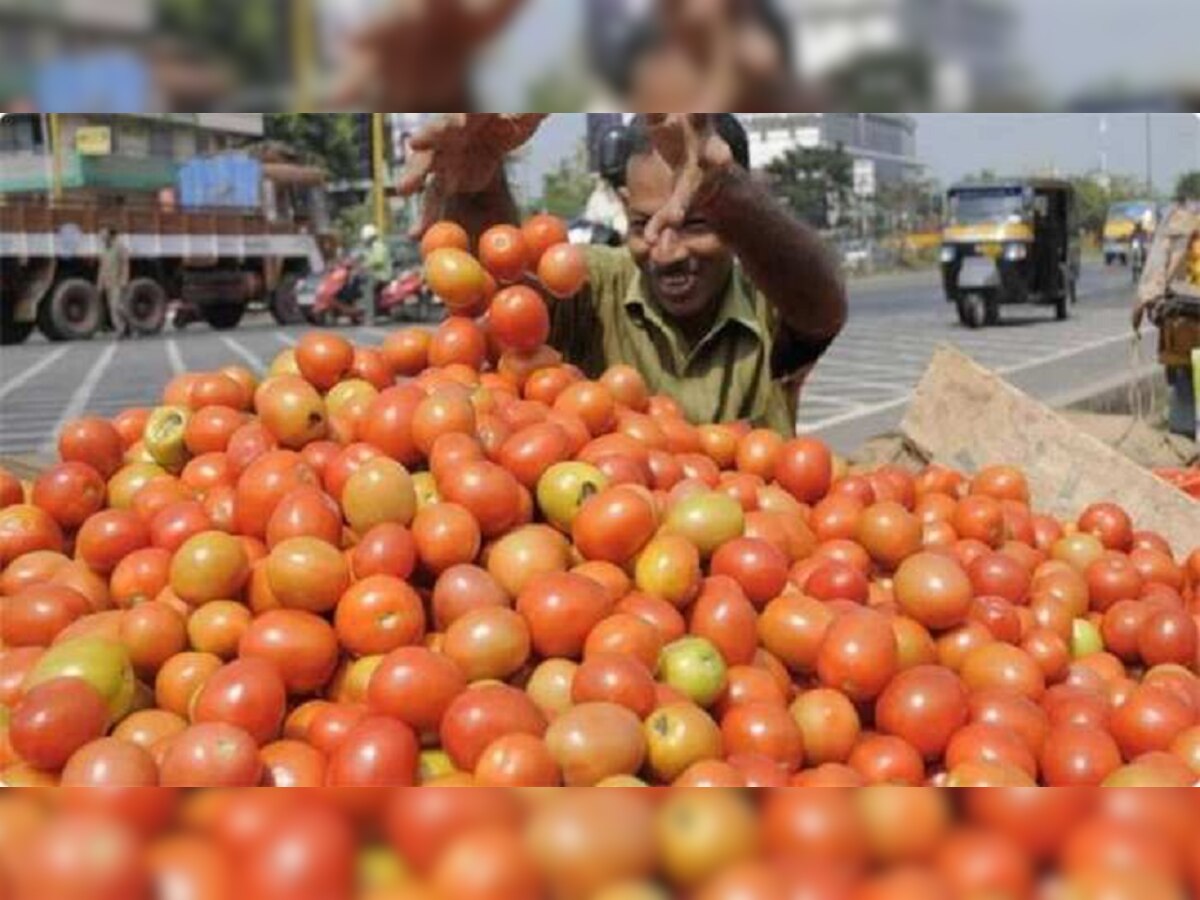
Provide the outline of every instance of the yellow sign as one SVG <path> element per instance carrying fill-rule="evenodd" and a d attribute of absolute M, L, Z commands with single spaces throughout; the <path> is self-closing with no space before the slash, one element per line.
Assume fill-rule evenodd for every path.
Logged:
<path fill-rule="evenodd" d="M 1001 256 L 1003 252 L 1003 245 L 998 243 L 987 243 L 980 245 L 979 250 L 982 255 L 992 258 L 997 258 Z"/>
<path fill-rule="evenodd" d="M 75 138 L 76 152 L 85 156 L 103 156 L 110 155 L 112 151 L 112 137 L 111 128 L 106 126 L 80 127 L 76 132 Z"/>

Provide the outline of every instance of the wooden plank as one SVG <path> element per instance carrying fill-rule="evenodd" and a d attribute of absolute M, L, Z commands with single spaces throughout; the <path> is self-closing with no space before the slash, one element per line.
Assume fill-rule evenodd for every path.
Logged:
<path fill-rule="evenodd" d="M 1062 417 L 951 347 L 938 347 L 901 424 L 902 434 L 930 459 L 971 473 L 988 464 L 1011 464 L 1023 468 L 1029 480 L 1035 508 L 1072 521 L 1091 503 L 1109 501 L 1123 505 L 1140 528 L 1159 531 L 1181 555 L 1200 545 L 1200 504 L 1094 437 L 1074 427 Z"/>

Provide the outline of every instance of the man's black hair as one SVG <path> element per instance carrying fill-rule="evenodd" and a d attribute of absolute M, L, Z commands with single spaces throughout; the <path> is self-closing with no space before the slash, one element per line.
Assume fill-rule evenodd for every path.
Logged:
<path fill-rule="evenodd" d="M 628 165 L 634 157 L 651 153 L 653 146 L 649 130 L 644 115 L 636 115 L 624 130 L 623 142 L 622 165 L 614 168 L 611 179 L 619 186 L 623 186 Z M 737 115 L 730 113 L 718 113 L 712 115 L 714 129 L 730 148 L 735 162 L 744 169 L 749 170 L 750 166 L 749 136 Z"/>

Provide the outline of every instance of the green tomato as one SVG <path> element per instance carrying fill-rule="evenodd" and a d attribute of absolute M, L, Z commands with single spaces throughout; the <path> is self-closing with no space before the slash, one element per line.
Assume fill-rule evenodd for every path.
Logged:
<path fill-rule="evenodd" d="M 725 688 L 727 681 L 727 666 L 720 653 L 710 641 L 701 637 L 683 637 L 665 646 L 659 656 L 658 673 L 664 682 L 682 693 L 700 706 L 707 707 L 713 703 Z"/>
<path fill-rule="evenodd" d="M 403 860 L 389 846 L 373 845 L 364 848 L 359 852 L 357 860 L 358 884 L 364 892 L 383 891 L 399 886 L 409 880 L 410 874 Z"/>
<path fill-rule="evenodd" d="M 739 503 L 727 494 L 711 491 L 688 496 L 675 503 L 668 513 L 665 525 L 668 531 L 681 535 L 691 541 L 700 551 L 703 556 L 709 556 L 721 545 L 742 535 L 745 527 L 744 511 Z"/>
<path fill-rule="evenodd" d="M 539 509 L 550 524 L 569 534 L 574 518 L 585 501 L 608 486 L 608 479 L 600 470 L 590 464 L 579 462 L 560 462 L 547 469 L 538 480 L 536 493 Z"/>
<path fill-rule="evenodd" d="M 1072 629 L 1071 648 L 1072 656 L 1076 659 L 1103 651 L 1105 646 L 1099 629 L 1091 622 L 1083 618 L 1076 618 L 1073 622 Z"/>
<path fill-rule="evenodd" d="M 73 677 L 82 679 L 98 691 L 108 705 L 111 722 L 121 721 L 131 710 L 135 699 L 136 679 L 128 654 L 121 644 L 99 638 L 81 637 L 53 645 L 42 655 L 28 675 L 23 686 L 26 690 L 38 684 L 58 677 Z"/>
<path fill-rule="evenodd" d="M 183 438 L 190 415 L 188 410 L 175 406 L 163 406 L 155 409 L 149 416 L 143 435 L 143 445 L 154 461 L 168 470 L 177 471 L 186 463 L 189 455 Z"/>

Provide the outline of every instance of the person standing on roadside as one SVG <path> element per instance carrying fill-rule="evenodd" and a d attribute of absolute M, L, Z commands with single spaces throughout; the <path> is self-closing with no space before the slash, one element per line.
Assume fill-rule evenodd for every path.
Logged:
<path fill-rule="evenodd" d="M 101 244 L 96 284 L 106 303 L 115 338 L 119 340 L 132 336 L 131 324 L 125 309 L 125 294 L 130 281 L 130 261 L 129 254 L 113 228 L 104 228 L 101 232 Z"/>

